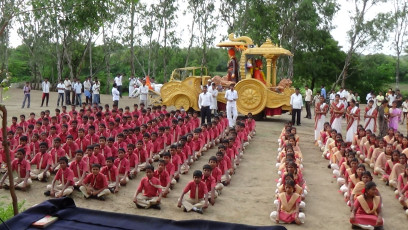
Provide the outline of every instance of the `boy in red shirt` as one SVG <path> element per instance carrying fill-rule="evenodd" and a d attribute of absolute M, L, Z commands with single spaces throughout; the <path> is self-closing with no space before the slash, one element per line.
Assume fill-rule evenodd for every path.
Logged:
<path fill-rule="evenodd" d="M 154 172 L 154 168 L 152 165 L 148 165 L 147 167 L 146 165 L 146 177 L 142 178 L 133 198 L 133 202 L 135 203 L 138 208 L 143 208 L 147 209 L 149 208 L 160 209 L 160 203 L 162 195 L 162 187 L 158 178 L 153 177 Z"/>
<path fill-rule="evenodd" d="M 125 150 L 122 148 L 121 147 L 118 151 L 118 158 L 115 159 L 114 163 L 118 170 L 119 176 L 118 174 L 120 185 L 121 185 L 125 186 L 129 181 L 128 174 L 129 176 L 130 169 L 130 165 L 129 161 L 125 156 Z"/>
<path fill-rule="evenodd" d="M 208 190 L 206 185 L 202 180 L 202 173 L 200 170 L 196 170 L 193 174 L 193 180 L 188 183 L 179 199 L 177 207 L 182 207 L 183 205 L 183 210 L 187 212 L 189 212 L 192 210 L 198 213 L 203 214 L 203 209 L 207 208 L 208 206 Z M 189 192 L 190 192 L 190 194 L 188 198 L 184 199 L 184 195 Z"/>
<path fill-rule="evenodd" d="M 75 160 L 71 162 L 69 168 L 73 171 L 74 175 L 73 181 L 75 182 L 74 187 L 79 188 L 82 184 L 82 182 L 85 177 L 89 171 L 89 167 L 86 161 L 84 160 L 83 159 L 83 151 L 81 150 L 76 150 Z"/>
<path fill-rule="evenodd" d="M 114 139 L 113 137 L 109 137 L 107 140 L 107 144 L 111 151 L 112 156 L 115 158 L 119 157 L 118 156 L 118 150 L 114 145 Z"/>
<path fill-rule="evenodd" d="M 220 169 L 217 166 L 217 157 L 215 156 L 211 156 L 209 159 L 209 165 L 210 165 L 212 169 L 212 173 L 211 173 L 214 178 L 216 182 L 215 190 L 216 188 L 216 190 L 219 195 L 221 194 L 221 190 L 225 187 L 224 186 L 221 182 L 222 173 Z"/>
<path fill-rule="evenodd" d="M 138 175 L 136 174 L 141 171 L 138 169 L 139 161 L 140 158 L 139 157 L 141 153 L 134 150 L 134 145 L 132 144 L 128 144 L 127 147 L 127 157 L 129 161 L 130 171 L 129 175 L 129 179 L 133 179 Z"/>
<path fill-rule="evenodd" d="M 158 166 L 158 168 L 154 171 L 154 175 L 153 176 L 158 179 L 159 179 L 161 185 L 163 189 L 162 196 L 165 197 L 166 197 L 170 190 L 170 185 L 171 180 L 169 175 L 165 169 L 165 164 L 164 160 L 160 160 Z"/>
<path fill-rule="evenodd" d="M 181 174 L 185 174 L 188 173 L 189 169 L 190 168 L 188 164 L 189 158 L 186 153 L 183 152 L 183 144 L 179 143 L 181 144 L 177 144 L 177 154 L 181 160 L 182 164 L 180 167 L 180 170 L 179 170 Z"/>
<path fill-rule="evenodd" d="M 59 165 L 60 167 L 57 172 L 52 182 L 52 184 L 48 185 L 47 184 L 47 189 L 44 193 L 44 195 L 53 197 L 58 198 L 64 196 L 68 196 L 73 192 L 74 186 L 73 188 L 74 182 L 73 180 L 74 174 L 72 171 L 68 166 L 68 158 L 64 156 L 59 158 Z"/>
<path fill-rule="evenodd" d="M 32 183 L 32 181 L 30 177 L 30 171 L 31 167 L 29 162 L 25 159 L 25 150 L 21 148 L 19 148 L 15 154 L 16 158 L 12 161 L 11 166 L 11 170 L 17 174 L 17 177 L 14 178 L 14 187 L 21 190 L 25 191 Z M 4 187 L 5 189 L 9 188 L 10 184 L 9 185 L 9 180 L 6 180 L 8 176 L 8 172 L 7 169 L 3 177 L 0 182 L 0 189 Z"/>
<path fill-rule="evenodd" d="M 105 136 L 101 136 L 99 139 L 100 150 L 102 155 L 106 157 L 104 158 L 112 157 L 112 153 L 110 148 L 106 145 L 106 138 Z"/>
<path fill-rule="evenodd" d="M 225 159 L 224 160 L 224 156 L 223 152 L 219 151 L 216 154 L 217 161 L 218 165 L 218 167 L 221 171 L 223 175 L 221 177 L 221 183 L 225 185 L 227 185 L 230 183 L 231 177 L 229 174 L 229 171 L 227 163 Z"/>
<path fill-rule="evenodd" d="M 65 151 L 61 148 L 61 139 L 57 137 L 57 138 L 54 139 L 54 146 L 50 151 L 50 153 L 52 158 L 52 162 L 51 171 L 56 173 L 59 168 L 59 161 L 58 159 L 66 155 Z"/>
<path fill-rule="evenodd" d="M 33 179 L 37 179 L 40 181 L 47 181 L 50 176 L 50 172 L 49 170 L 51 167 L 52 163 L 52 159 L 51 155 L 47 152 L 48 147 L 47 143 L 43 142 L 39 144 L 39 148 L 40 152 L 36 153 L 36 154 L 30 163 L 31 165 L 35 164 L 37 165 L 36 169 L 31 170 L 30 175 L 32 180 Z"/>
<path fill-rule="evenodd" d="M 82 128 L 81 127 L 78 131 L 78 137 L 75 141 L 76 145 L 77 143 L 78 148 L 85 152 L 87 147 L 90 143 L 85 137 L 85 130 Z"/>
<path fill-rule="evenodd" d="M 101 173 L 105 175 L 108 181 L 108 189 L 112 192 L 110 193 L 115 193 L 119 192 L 119 183 L 118 168 L 114 165 L 114 161 L 113 157 L 108 157 L 106 160 L 106 166 L 102 167 L 101 172 Z"/>
<path fill-rule="evenodd" d="M 210 198 L 210 202 L 213 206 L 215 203 L 215 198 L 219 197 L 218 196 L 217 192 L 215 190 L 216 182 L 215 178 L 211 175 L 212 173 L 212 169 L 210 165 L 207 164 L 203 166 L 203 175 L 202 180 L 206 185 L 209 192 L 208 195 Z"/>
<path fill-rule="evenodd" d="M 104 174 L 103 175 L 100 171 L 101 165 L 99 164 L 93 164 L 92 167 L 92 173 L 88 174 L 83 181 L 83 186 L 80 187 L 80 190 L 83 194 L 86 199 L 91 198 L 95 198 L 99 200 L 105 200 L 105 196 L 109 195 L 111 193 L 109 189 L 108 188 L 108 183 L 107 179 Z"/>
<path fill-rule="evenodd" d="M 76 143 L 74 142 L 73 141 L 73 136 L 68 134 L 66 143 L 64 144 L 62 148 L 68 156 L 69 159 L 73 159 L 75 157 L 74 153 L 75 155 L 76 150 L 78 150 L 78 147 Z"/>
<path fill-rule="evenodd" d="M 197 128 L 197 129 L 194 130 L 193 139 L 191 140 L 193 147 L 192 146 L 193 155 L 193 159 L 196 160 L 202 156 L 203 149 L 204 145 L 204 142 L 200 137 L 201 130 Z"/>

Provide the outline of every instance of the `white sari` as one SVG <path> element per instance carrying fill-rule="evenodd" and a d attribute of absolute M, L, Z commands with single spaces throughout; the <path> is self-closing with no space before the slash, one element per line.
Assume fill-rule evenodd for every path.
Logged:
<path fill-rule="evenodd" d="M 355 134 L 356 134 L 358 125 L 358 121 L 360 121 L 356 118 L 352 117 L 349 119 L 353 119 L 353 120 L 352 124 L 348 127 L 346 135 L 346 142 L 352 142 Z M 350 116 L 354 115 L 358 109 L 358 107 L 356 106 L 350 110 Z"/>
<path fill-rule="evenodd" d="M 321 116 L 316 115 L 315 120 L 315 139 L 316 141 L 319 140 L 320 136 L 320 131 L 323 130 L 324 126 L 324 124 L 326 121 L 326 114 L 318 114 Z M 319 107 L 319 111 L 322 112 L 324 111 L 324 109 L 327 105 L 326 103 L 322 103 Z"/>

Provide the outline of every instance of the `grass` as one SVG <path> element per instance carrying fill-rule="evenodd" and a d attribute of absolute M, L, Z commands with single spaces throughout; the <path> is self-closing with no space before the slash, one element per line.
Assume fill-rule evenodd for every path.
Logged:
<path fill-rule="evenodd" d="M 9 204 L 5 204 L 4 202 L 0 202 L 0 218 L 4 221 L 5 221 L 13 217 L 14 215 L 13 207 L 11 203 Z M 23 202 L 19 202 L 18 205 L 19 212 L 24 211 L 22 208 L 25 202 L 26 201 L 21 201 Z"/>

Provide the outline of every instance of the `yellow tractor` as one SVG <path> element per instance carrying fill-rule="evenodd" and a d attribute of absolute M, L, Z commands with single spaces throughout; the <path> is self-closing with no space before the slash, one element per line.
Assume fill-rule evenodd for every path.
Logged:
<path fill-rule="evenodd" d="M 174 106 L 179 110 L 182 106 L 186 111 L 191 108 L 195 110 L 199 110 L 198 103 L 198 97 L 202 90 L 201 86 L 206 84 L 209 79 L 208 72 L 206 67 L 188 67 L 184 68 L 179 68 L 174 70 L 171 75 L 169 82 L 165 83 L 162 87 L 160 91 L 160 95 L 163 105 L 170 106 Z"/>

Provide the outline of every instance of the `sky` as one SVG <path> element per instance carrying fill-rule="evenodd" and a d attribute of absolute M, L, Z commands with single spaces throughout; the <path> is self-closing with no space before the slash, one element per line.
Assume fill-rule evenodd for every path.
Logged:
<path fill-rule="evenodd" d="M 354 8 L 354 0 L 336 0 L 340 6 L 340 10 L 336 14 L 332 22 L 335 28 L 331 32 L 332 36 L 339 42 L 339 47 L 340 45 L 345 52 L 349 47 L 347 37 L 347 32 L 350 28 L 350 16 Z M 186 47 L 188 44 L 188 40 L 190 35 L 188 29 L 187 29 L 192 20 L 192 16 L 188 14 L 186 16 L 179 12 L 177 26 L 178 36 L 182 39 L 181 46 Z M 382 49 L 378 49 L 376 43 L 362 50 L 358 51 L 364 54 L 377 53 L 383 53 L 393 55 L 394 53 L 392 46 L 392 42 L 390 41 L 384 43 Z M 368 19 L 375 17 L 378 13 L 392 11 L 393 6 L 390 0 L 386 3 L 382 3 L 370 9 L 367 15 Z M 219 23 L 221 24 L 217 30 L 216 34 L 217 38 L 215 40 L 214 47 L 219 42 L 221 42 L 223 38 L 227 36 L 226 25 L 225 23 Z M 11 47 L 16 47 L 21 44 L 21 40 L 17 33 L 17 29 L 15 25 L 11 30 L 10 41 Z M 185 4 L 179 2 L 179 7 L 181 12 L 184 10 Z M 217 0 L 216 7 L 219 7 L 220 1 Z M 95 42 L 97 43 L 101 43 L 101 38 Z M 140 0 L 143 2 L 150 1 L 148 0 Z"/>

